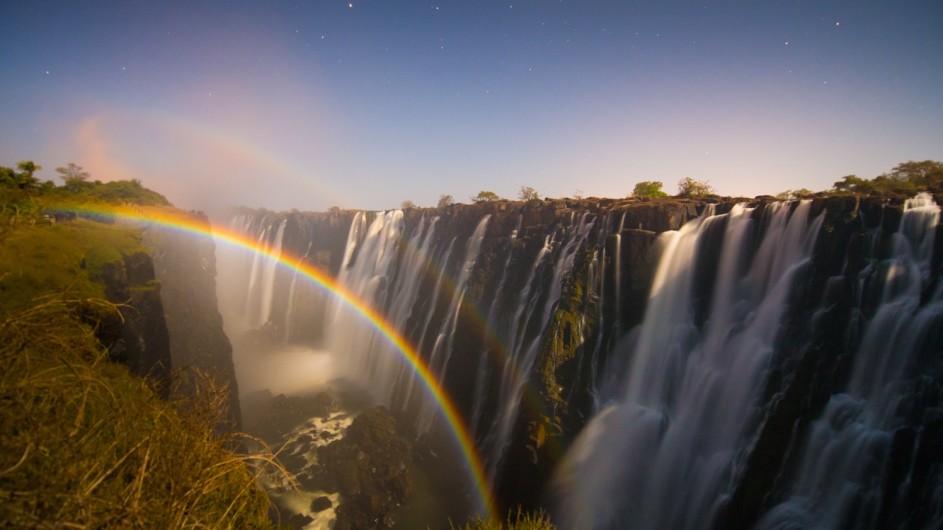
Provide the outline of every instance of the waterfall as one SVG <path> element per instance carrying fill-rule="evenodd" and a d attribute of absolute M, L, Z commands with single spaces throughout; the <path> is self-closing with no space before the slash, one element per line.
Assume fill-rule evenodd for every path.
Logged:
<path fill-rule="evenodd" d="M 894 515 L 888 505 L 899 499 L 884 497 L 893 446 L 904 439 L 914 399 L 925 375 L 915 371 L 921 357 L 932 353 L 933 335 L 943 328 L 943 289 L 939 285 L 927 299 L 921 299 L 928 286 L 935 231 L 939 221 L 939 208 L 927 194 L 906 202 L 898 233 L 893 234 L 890 255 L 883 259 L 871 256 L 872 265 L 861 274 L 874 276 L 881 293 L 876 313 L 866 325 L 854 361 L 852 376 L 846 390 L 832 395 L 821 416 L 810 429 L 789 498 L 771 510 L 758 526 L 763 529 L 812 528 L 830 529 L 849 528 L 862 529 L 904 527 L 939 528 L 943 521 L 943 506 L 925 506 L 929 513 L 921 524 Z M 901 486 L 904 491 L 910 486 L 906 482 Z M 908 448 L 913 455 L 917 448 Z"/>
<path fill-rule="evenodd" d="M 810 202 L 801 202 L 792 213 L 787 204 L 773 204 L 765 210 L 763 244 L 753 253 L 751 247 L 757 228 L 752 209 L 739 205 L 723 216 L 705 216 L 664 235 L 666 245 L 652 287 L 648 308 L 626 371 L 623 395 L 603 408 L 577 440 L 561 477 L 567 493 L 563 510 L 567 528 L 700 528 L 713 518 L 717 501 L 730 486 L 731 476 L 754 413 L 765 379 L 764 374 L 777 343 L 780 318 L 796 273 L 806 265 L 822 218 L 808 221 Z M 712 281 L 714 295 L 704 326 L 697 325 L 693 301 L 701 238 L 716 223 L 725 223 L 720 261 Z"/>
<path fill-rule="evenodd" d="M 808 201 L 705 204 L 676 200 L 466 205 L 435 211 L 338 212 L 321 214 L 251 212 L 235 217 L 231 226 L 271 254 L 288 253 L 334 276 L 338 284 L 376 312 L 411 345 L 454 402 L 458 416 L 467 423 L 490 480 L 505 506 L 546 507 L 561 528 L 638 529 L 937 528 L 943 521 L 943 283 L 939 206 L 923 193 L 901 205 L 881 198 L 831 196 Z M 377 401 L 412 418 L 417 436 L 441 442 L 444 426 L 416 374 L 372 324 L 326 293 L 315 297 L 301 275 L 278 269 L 268 260 L 246 255 L 219 266 L 235 288 L 220 299 L 252 328 L 274 331 L 263 336 L 332 353 L 331 371 L 360 383 Z M 542 502 L 543 488 L 552 489 L 553 503 Z"/>
<path fill-rule="evenodd" d="M 574 254 L 579 248 L 592 224 L 584 214 L 578 225 L 565 230 L 562 245 L 558 244 L 548 236 L 531 265 L 524 288 L 516 302 L 516 307 L 504 342 L 508 345 L 500 375 L 498 391 L 498 410 L 496 419 L 486 438 L 489 458 L 489 475 L 495 476 L 507 449 L 514 426 L 520 412 L 520 402 L 534 364 L 541 339 L 550 320 L 551 311 L 559 298 L 563 274 L 572 267 Z M 541 282 L 538 272 L 548 256 L 552 256 L 554 247 L 559 247 L 548 285 Z M 536 319 L 539 331 L 535 334 L 528 334 L 532 319 Z"/>

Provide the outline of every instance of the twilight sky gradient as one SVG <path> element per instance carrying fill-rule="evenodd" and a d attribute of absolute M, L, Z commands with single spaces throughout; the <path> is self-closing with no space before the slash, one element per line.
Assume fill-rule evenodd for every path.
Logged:
<path fill-rule="evenodd" d="M 639 180 L 662 180 L 670 193 L 684 176 L 708 180 L 720 194 L 749 196 L 798 188 L 825 190 L 846 173 L 871 178 L 906 160 L 943 159 L 943 3 L 938 0 L 868 1 L 812 1 L 632 2 L 623 0 L 411 1 L 380 0 L 269 2 L 95 1 L 76 2 L 9 0 L 0 2 L 0 66 L 0 166 L 31 158 L 44 167 L 40 178 L 55 179 L 54 168 L 74 161 L 100 180 L 136 177 L 182 207 L 215 210 L 234 204 L 280 209 L 393 208 L 405 200 L 433 206 L 441 193 L 463 202 L 482 189 L 513 199 L 522 185 L 533 186 L 543 196 L 626 196 Z"/>

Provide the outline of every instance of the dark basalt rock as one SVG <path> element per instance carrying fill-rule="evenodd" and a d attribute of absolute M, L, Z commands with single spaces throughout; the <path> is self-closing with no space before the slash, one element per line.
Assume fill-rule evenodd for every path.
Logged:
<path fill-rule="evenodd" d="M 154 271 L 161 284 L 160 293 L 170 339 L 170 353 L 175 370 L 196 369 L 212 380 L 215 386 L 228 392 L 227 400 L 228 414 L 220 428 L 240 428 L 241 415 L 230 341 L 224 332 L 216 295 L 216 282 L 215 245 L 211 237 L 201 234 L 192 234 L 151 225 L 145 231 L 144 243 L 152 250 Z M 194 393 L 192 381 L 200 377 L 185 377 L 181 391 L 185 393 Z M 192 221 L 209 229 L 209 222 L 203 214 L 192 213 Z"/>
<path fill-rule="evenodd" d="M 118 305 L 119 315 L 111 315 L 98 328 L 97 334 L 99 339 L 108 349 L 111 359 L 127 365 L 133 373 L 151 380 L 159 394 L 166 397 L 169 387 L 170 370 L 172 364 L 169 339 L 161 293 L 161 285 L 156 281 L 152 257 L 143 251 L 123 257 L 122 261 L 103 265 L 100 272 L 101 280 L 104 286 L 106 299 Z"/>
<path fill-rule="evenodd" d="M 412 452 L 412 443 L 398 432 L 395 417 L 384 408 L 378 407 L 362 412 L 349 427 L 344 438 L 318 449 L 319 467 L 318 474 L 324 477 L 329 490 L 341 492 L 342 501 L 337 510 L 336 530 L 365 529 L 393 526 L 393 514 L 410 499 L 412 492 L 412 480 L 408 470 Z"/>
<path fill-rule="evenodd" d="M 271 392 L 266 390 L 252 393 L 244 397 L 243 419 L 246 431 L 262 438 L 271 444 L 280 444 L 283 437 L 300 424 L 311 418 L 325 418 L 338 408 L 337 400 L 324 391 L 314 395 L 295 395 L 287 396 L 283 394 L 272 396 Z M 334 435 L 325 431 L 318 434 L 323 438 L 329 439 Z"/>
<path fill-rule="evenodd" d="M 311 502 L 310 507 L 311 512 L 316 513 L 329 509 L 333 506 L 333 505 L 329 498 L 325 496 L 321 496 L 316 498 Z"/>

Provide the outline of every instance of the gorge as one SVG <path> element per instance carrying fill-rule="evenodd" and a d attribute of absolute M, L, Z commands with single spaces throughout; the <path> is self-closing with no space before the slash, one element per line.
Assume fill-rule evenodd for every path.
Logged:
<path fill-rule="evenodd" d="M 378 212 L 279 213 L 242 209 L 228 227 L 265 252 L 250 254 L 218 245 L 219 297 L 229 335 L 249 333 L 270 350 L 299 349 L 330 358 L 320 368 L 369 390 L 372 399 L 405 418 L 409 435 L 433 454 L 462 437 L 452 420 L 460 422 L 480 462 L 486 489 L 469 477 L 461 492 L 471 511 L 486 509 L 476 490 L 491 490 L 500 510 L 547 508 L 560 528 L 937 528 L 943 521 L 943 293 L 938 198 L 923 194 L 907 200 L 841 194 L 780 203 L 772 200 L 597 199 L 494 202 Z M 263 255 L 294 260 L 324 275 L 335 293 L 291 267 L 281 267 Z M 374 321 L 336 295 L 339 290 L 376 313 Z M 403 355 L 391 334 L 401 337 L 415 356 Z M 438 411 L 454 406 L 454 418 Z"/>

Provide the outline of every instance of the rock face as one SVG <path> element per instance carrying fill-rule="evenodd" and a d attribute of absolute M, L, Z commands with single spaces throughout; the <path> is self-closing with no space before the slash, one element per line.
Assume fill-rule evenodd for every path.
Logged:
<path fill-rule="evenodd" d="M 119 262 L 105 264 L 101 271 L 101 280 L 105 288 L 105 296 L 109 301 L 118 305 L 121 318 L 102 323 L 98 335 L 113 360 L 128 365 L 132 372 L 153 381 L 158 392 L 166 397 L 172 364 L 170 352 L 170 342 L 165 319 L 160 286 L 155 277 L 154 266 L 151 256 L 142 251 L 126 256 Z"/>
<path fill-rule="evenodd" d="M 353 530 L 392 527 L 395 522 L 393 516 L 412 496 L 412 484 L 409 469 L 412 453 L 412 443 L 398 432 L 395 417 L 384 408 L 378 407 L 366 411 L 357 416 L 349 427 L 343 439 L 331 443 L 318 450 L 319 467 L 326 478 L 326 490 L 340 492 L 343 500 L 337 511 L 335 530 Z"/>
<path fill-rule="evenodd" d="M 604 403 L 626 391 L 616 376 L 632 365 L 633 349 L 663 248 L 658 236 L 708 211 L 723 214 L 746 201 L 752 238 L 745 238 L 744 259 L 757 255 L 769 226 L 773 200 L 721 201 L 584 199 L 454 205 L 441 210 L 407 209 L 401 215 L 336 213 L 317 216 L 244 212 L 255 236 L 275 237 L 279 223 L 285 223 L 282 250 L 317 263 L 330 274 L 339 277 L 342 255 L 395 255 L 386 268 L 369 270 L 382 289 L 356 293 L 394 322 L 393 310 L 408 309 L 398 328 L 442 381 L 483 452 L 499 499 L 507 506 L 539 507 L 550 477 L 566 451 Z M 751 528 L 774 506 L 787 500 L 801 460 L 799 446 L 832 398 L 848 386 L 863 325 L 875 315 L 881 296 L 876 279 L 888 260 L 903 216 L 900 202 L 848 195 L 816 197 L 809 206 L 809 219 L 821 219 L 815 243 L 783 311 L 782 329 L 743 442 L 728 477 L 729 489 L 704 527 Z M 909 396 L 899 404 L 900 420 L 892 432 L 876 508 L 879 526 L 909 520 L 924 524 L 939 516 L 942 466 L 940 415 L 943 378 L 939 332 L 928 334 L 926 351 L 907 365 Z M 704 232 L 691 259 L 697 261 L 691 281 L 691 333 L 704 333 L 714 300 L 727 223 L 723 219 Z M 271 321 L 287 340 L 309 339 L 291 322 L 320 319 L 314 305 L 294 307 L 288 294 L 292 277 L 276 275 Z M 943 231 L 938 230 L 921 303 L 932 303 L 943 273 Z M 392 408 L 415 412 L 423 410 L 415 395 L 402 391 L 404 384 L 384 386 L 380 378 L 375 386 Z M 386 241 L 375 235 L 354 237 L 345 247 L 352 219 L 393 233 Z M 354 471 L 345 471 L 343 481 L 354 491 L 363 486 Z M 362 355 L 365 366 L 381 366 L 368 352 L 350 351 L 349 355 Z M 396 282 L 407 277 L 417 285 L 412 292 Z M 422 273 L 409 277 L 403 270 L 419 265 Z M 510 385 L 518 369 L 525 384 Z M 487 225 L 476 241 L 473 236 L 483 221 Z M 332 333 L 321 328 L 316 337 Z"/>
<path fill-rule="evenodd" d="M 216 296 L 216 275 L 215 246 L 212 239 L 206 235 L 187 233 L 157 226 L 146 228 L 144 242 L 152 250 L 155 275 L 160 282 L 160 292 L 169 338 L 170 354 L 174 370 L 185 374 L 190 371 L 191 375 L 183 375 L 186 388 L 186 378 L 192 376 L 192 368 L 213 379 L 213 384 L 228 391 L 228 428 L 240 428 L 240 412 L 237 385 L 232 357 L 232 346 L 224 332 Z M 210 227 L 207 219 L 201 214 L 191 214 L 194 222 Z"/>

